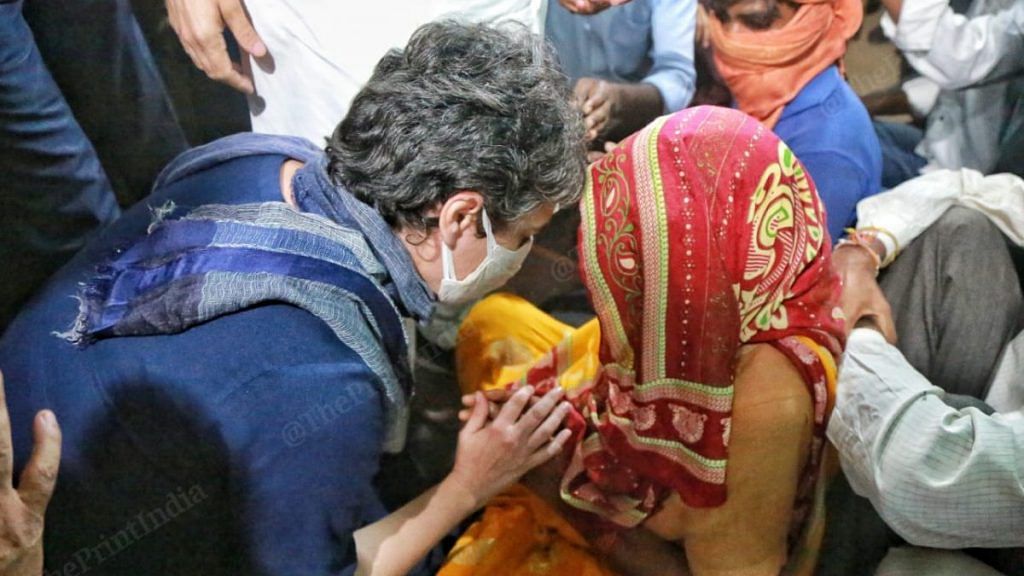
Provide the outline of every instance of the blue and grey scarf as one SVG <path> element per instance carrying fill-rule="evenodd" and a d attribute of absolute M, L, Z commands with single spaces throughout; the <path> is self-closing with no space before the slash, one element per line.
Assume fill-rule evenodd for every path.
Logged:
<path fill-rule="evenodd" d="M 231 159 L 254 154 L 283 154 L 306 163 L 292 182 L 302 213 L 282 202 L 239 205 L 206 205 L 179 215 L 173 206 L 162 207 L 148 234 L 117 253 L 82 287 L 80 312 L 71 330 L 61 335 L 81 347 L 101 338 L 177 333 L 204 322 L 266 302 L 283 302 L 302 308 L 324 321 L 344 344 L 354 350 L 380 380 L 386 409 L 385 451 L 395 453 L 403 448 L 412 383 L 407 351 L 409 340 L 400 317 L 407 315 L 422 322 L 430 316 L 434 298 L 416 272 L 408 252 L 377 212 L 328 180 L 325 155 L 303 139 L 245 134 L 227 138 L 183 154 L 164 170 L 155 185 L 156 189 Z"/>

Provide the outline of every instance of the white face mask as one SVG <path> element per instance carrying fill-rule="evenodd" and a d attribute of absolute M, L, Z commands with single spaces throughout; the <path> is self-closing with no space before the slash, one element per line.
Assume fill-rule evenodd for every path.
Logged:
<path fill-rule="evenodd" d="M 531 236 L 529 241 L 517 250 L 509 250 L 498 243 L 493 234 L 490 220 L 485 210 L 482 210 L 482 220 L 487 242 L 487 254 L 477 268 L 460 281 L 456 278 L 452 251 L 442 240 L 442 278 L 438 295 L 439 302 L 447 304 L 465 304 L 479 299 L 502 286 L 518 272 L 531 249 L 533 240 Z"/>

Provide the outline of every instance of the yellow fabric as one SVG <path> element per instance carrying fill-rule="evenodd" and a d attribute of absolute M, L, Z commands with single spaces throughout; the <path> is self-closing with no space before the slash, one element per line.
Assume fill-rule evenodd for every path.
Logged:
<path fill-rule="evenodd" d="M 600 328 L 596 319 L 576 329 L 554 319 L 523 299 L 509 294 L 496 294 L 482 301 L 473 308 L 460 327 L 456 356 L 458 379 L 464 393 L 502 388 L 523 378 L 534 361 L 559 346 L 558 361 L 570 368 L 563 371 L 559 383 L 569 394 L 597 375 Z M 615 576 L 614 572 L 600 562 L 580 534 L 546 503 L 523 486 L 518 484 L 489 503 L 481 520 L 473 524 L 457 542 L 438 576 L 524 576 L 528 575 Z M 786 574 L 801 576 L 813 574 L 824 529 L 824 482 L 818 482 L 811 518 L 805 526 L 801 543 L 791 555 Z M 834 398 L 836 369 L 830 353 L 809 339 L 801 339 L 824 361 L 828 375 L 829 399 Z"/>
<path fill-rule="evenodd" d="M 559 384 L 569 393 L 596 375 L 600 328 L 596 319 L 576 330 L 543 313 L 524 299 L 507 294 L 497 294 L 478 303 L 461 324 L 456 352 L 457 374 L 463 393 L 501 388 L 523 378 L 534 361 L 560 344 L 559 360 L 572 366 L 562 374 Z M 589 550 L 589 546 L 576 530 L 545 502 L 521 485 L 516 485 L 489 503 L 481 520 L 472 525 L 456 544 L 438 576 L 521 576 L 532 575 L 615 576 Z"/>
<path fill-rule="evenodd" d="M 517 485 L 493 500 L 485 510 L 483 518 L 472 526 L 457 542 L 439 576 L 474 576 L 478 575 L 511 576 L 559 575 L 574 576 L 615 576 L 590 553 L 588 544 L 574 529 L 543 501 L 521 485 Z"/>
<path fill-rule="evenodd" d="M 598 350 L 600 343 L 600 326 L 596 318 L 577 330 L 542 312 L 526 300 L 510 294 L 496 294 L 475 305 L 460 326 L 456 354 L 457 377 L 464 394 L 500 388 L 522 379 L 533 362 L 559 345 L 557 360 L 569 367 L 559 379 L 559 384 L 570 394 L 582 384 L 594 378 L 599 367 Z"/>

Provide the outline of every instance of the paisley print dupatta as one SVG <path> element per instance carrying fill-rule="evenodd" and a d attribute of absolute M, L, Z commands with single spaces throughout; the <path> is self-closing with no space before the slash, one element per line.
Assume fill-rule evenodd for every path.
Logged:
<path fill-rule="evenodd" d="M 591 379 L 570 394 L 578 411 L 571 422 L 577 444 L 562 483 L 562 500 L 625 527 L 639 525 L 674 490 L 689 507 L 714 507 L 725 503 L 735 359 L 740 345 L 769 343 L 789 357 L 805 379 L 814 400 L 814 442 L 799 492 L 797 513 L 808 504 L 819 466 L 835 368 L 833 361 L 842 351 L 842 317 L 838 307 L 839 285 L 830 263 L 830 247 L 824 210 L 809 175 L 785 144 L 764 126 L 740 111 L 700 106 L 658 120 L 625 141 L 590 168 L 581 207 L 582 219 L 578 242 L 581 272 L 600 323 L 599 365 Z M 530 383 L 541 393 L 558 382 L 566 368 L 575 364 L 570 343 L 560 345 L 538 361 L 510 388 Z"/>

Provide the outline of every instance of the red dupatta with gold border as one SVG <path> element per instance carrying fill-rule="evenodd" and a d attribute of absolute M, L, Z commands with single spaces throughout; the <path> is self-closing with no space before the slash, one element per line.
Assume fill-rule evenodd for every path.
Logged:
<path fill-rule="evenodd" d="M 582 275 L 599 318 L 601 331 L 600 364 L 596 377 L 571 395 L 578 411 L 571 420 L 577 444 L 562 483 L 562 498 L 572 506 L 595 513 L 621 526 L 634 526 L 646 519 L 672 490 L 690 507 L 713 507 L 725 503 L 735 357 L 741 344 L 769 343 L 787 355 L 802 374 L 815 402 L 814 443 L 798 495 L 798 516 L 817 477 L 829 410 L 827 383 L 842 346 L 842 315 L 838 308 L 839 284 L 830 264 L 830 246 L 824 210 L 809 175 L 784 143 L 757 121 L 738 111 L 699 106 L 660 119 L 626 140 L 590 168 L 581 207 L 582 219 L 578 243 Z M 540 393 L 557 382 L 561 372 L 570 362 L 562 345 L 535 364 L 519 383 L 532 383 Z"/>

